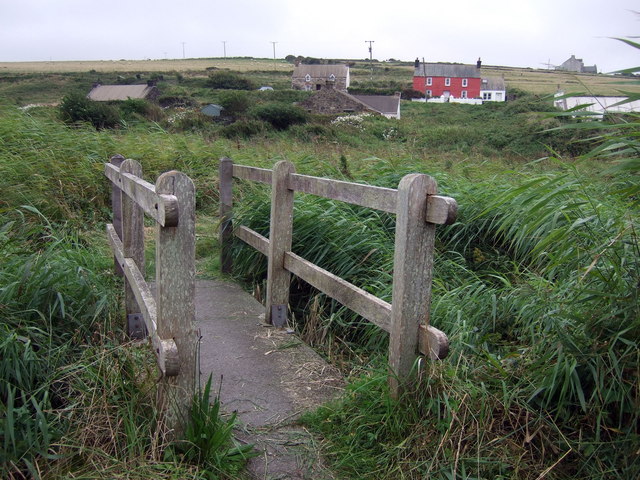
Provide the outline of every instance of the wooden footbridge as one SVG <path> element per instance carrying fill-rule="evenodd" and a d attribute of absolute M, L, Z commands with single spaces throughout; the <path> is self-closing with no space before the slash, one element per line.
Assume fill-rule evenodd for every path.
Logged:
<path fill-rule="evenodd" d="M 264 306 L 230 282 L 197 280 L 195 273 L 195 187 L 186 175 L 173 171 L 162 174 L 153 185 L 143 180 L 141 164 L 118 155 L 105 165 L 105 174 L 113 185 L 113 224 L 107 225 L 107 235 L 114 253 L 116 268 L 125 278 L 125 302 L 128 334 L 133 338 L 149 337 L 161 373 L 158 400 L 176 437 L 181 434 L 192 397 L 202 379 L 222 377 L 221 399 L 225 408 L 236 411 L 244 427 L 239 436 L 258 445 L 263 455 L 252 461 L 252 471 L 260 478 L 331 478 L 304 448 L 310 441 L 307 434 L 292 422 L 301 411 L 315 407 L 340 392 L 341 376 L 294 336 L 287 326 L 290 280 L 292 273 L 389 333 L 389 382 L 392 394 L 398 397 L 419 354 L 435 359 L 444 358 L 448 351 L 447 335 L 429 325 L 429 313 L 435 230 L 437 224 L 453 223 L 458 206 L 452 198 L 437 195 L 435 179 L 423 174 L 409 174 L 402 179 L 397 190 L 296 174 L 293 164 L 281 160 L 270 170 L 238 165 L 225 158 L 219 162 L 221 267 L 226 274 L 232 271 L 231 245 L 235 236 L 268 256 L 267 292 Z M 292 253 L 294 192 L 302 192 L 396 214 L 396 227 L 392 303 L 386 302 L 304 259 L 304 252 Z M 271 213 L 269 239 L 244 226 L 233 225 L 233 178 L 271 185 Z M 156 221 L 156 280 L 148 283 L 144 276 L 144 214 Z"/>

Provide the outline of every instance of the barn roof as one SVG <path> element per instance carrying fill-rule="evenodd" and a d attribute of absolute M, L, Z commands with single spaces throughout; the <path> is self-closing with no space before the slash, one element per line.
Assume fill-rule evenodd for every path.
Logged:
<path fill-rule="evenodd" d="M 431 77 L 442 77 L 465 78 L 480 78 L 480 69 L 473 65 L 438 63 L 422 63 L 415 69 L 414 76 Z"/>
<path fill-rule="evenodd" d="M 327 78 L 332 74 L 337 77 L 346 78 L 349 73 L 349 67 L 343 64 L 325 65 L 311 65 L 299 64 L 294 68 L 293 77 L 305 77 L 308 73 L 311 77 L 318 78 Z"/>
<path fill-rule="evenodd" d="M 129 99 L 145 99 L 157 88 L 146 84 L 140 85 L 98 85 L 91 90 L 88 95 L 88 98 L 95 101 L 123 101 Z"/>
<path fill-rule="evenodd" d="M 384 115 L 398 115 L 398 107 L 400 100 L 400 95 L 391 96 L 371 95 L 351 95 L 356 99 L 365 104 L 370 108 Z"/>

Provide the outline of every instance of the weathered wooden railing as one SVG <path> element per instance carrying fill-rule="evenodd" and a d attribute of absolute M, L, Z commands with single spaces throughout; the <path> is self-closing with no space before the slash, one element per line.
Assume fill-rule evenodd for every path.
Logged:
<path fill-rule="evenodd" d="M 173 171 L 162 174 L 154 185 L 142 180 L 142 166 L 136 161 L 116 155 L 105 166 L 105 174 L 113 184 L 113 224 L 107 225 L 107 235 L 114 253 L 117 271 L 125 276 L 125 303 L 129 336 L 143 339 L 148 333 L 162 374 L 158 397 L 160 409 L 166 410 L 166 419 L 168 427 L 179 435 L 184 426 L 185 416 L 195 390 L 198 374 L 197 347 L 199 336 L 195 322 L 195 190 L 193 182 L 184 174 Z M 156 261 L 155 298 L 144 276 L 144 213 L 156 221 Z"/>
<path fill-rule="evenodd" d="M 231 242 L 234 235 L 269 257 L 266 299 L 266 321 L 276 326 L 284 326 L 289 298 L 290 274 L 294 274 L 386 331 L 390 333 L 389 360 L 391 373 L 389 379 L 392 395 L 398 396 L 403 382 L 407 379 L 419 352 L 436 359 L 444 358 L 448 352 L 448 339 L 443 332 L 431 326 L 429 317 L 435 231 L 436 224 L 449 224 L 455 221 L 458 206 L 453 198 L 437 195 L 437 183 L 432 177 L 422 174 L 409 174 L 402 179 L 397 190 L 296 174 L 294 165 L 285 161 L 277 162 L 273 170 L 237 165 L 226 157 L 220 161 L 221 262 L 223 271 L 229 273 L 232 269 Z M 293 222 L 294 191 L 302 192 L 396 214 L 396 222 L 392 298 L 390 304 L 308 261 L 291 251 Z M 232 186 L 234 177 L 269 184 L 272 188 L 269 239 L 244 226 L 232 227 Z"/>

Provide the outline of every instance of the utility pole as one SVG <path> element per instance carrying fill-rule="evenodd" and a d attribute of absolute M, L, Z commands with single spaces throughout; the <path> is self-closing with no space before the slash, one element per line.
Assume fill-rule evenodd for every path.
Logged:
<path fill-rule="evenodd" d="M 276 60 L 276 44 L 279 42 L 273 41 L 269 42 L 272 43 L 273 47 L 273 52 L 274 64 L 274 68 L 275 70 Z"/>
<path fill-rule="evenodd" d="M 376 41 L 365 41 L 365 43 L 369 43 L 370 64 L 371 72 L 371 80 L 373 80 L 373 72 L 372 53 L 372 44 Z"/>
<path fill-rule="evenodd" d="M 181 42 L 182 46 L 183 54 L 183 59 L 187 58 L 185 56 L 185 43 L 187 42 Z"/>
<path fill-rule="evenodd" d="M 226 45 L 227 41 L 222 41 L 223 45 L 224 58 L 226 59 Z"/>

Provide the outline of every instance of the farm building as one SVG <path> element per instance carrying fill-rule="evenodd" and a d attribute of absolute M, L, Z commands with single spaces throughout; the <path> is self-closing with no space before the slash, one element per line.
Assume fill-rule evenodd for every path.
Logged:
<path fill-rule="evenodd" d="M 575 55 L 570 55 L 572 56 L 560 65 L 554 68 L 557 70 L 574 72 L 581 73 L 592 73 L 597 74 L 597 65 L 589 66 L 585 66 L 583 60 L 575 57 Z"/>
<path fill-rule="evenodd" d="M 582 112 L 589 112 L 595 114 L 596 117 L 602 118 L 604 114 L 611 113 L 625 113 L 640 112 L 640 100 L 629 101 L 628 97 L 620 96 L 613 97 L 597 96 L 565 96 L 564 92 L 560 91 L 554 95 L 554 106 L 562 110 L 576 109 Z"/>
<path fill-rule="evenodd" d="M 476 66 L 459 64 L 433 63 L 421 63 L 416 65 L 413 80 L 413 89 L 425 93 L 425 97 L 443 97 L 446 102 L 450 96 L 463 99 L 480 97 L 481 83 L 480 71 L 481 63 L 479 59 Z"/>
<path fill-rule="evenodd" d="M 157 99 L 159 95 L 159 91 L 153 82 L 148 82 L 147 84 L 135 85 L 102 85 L 98 84 L 94 86 L 87 96 L 90 100 L 99 101 L 124 101 L 130 99 L 143 99 L 152 101 Z"/>
<path fill-rule="evenodd" d="M 330 89 L 323 89 L 303 101 L 298 103 L 299 106 L 311 113 L 334 115 L 344 113 L 360 113 L 364 112 L 377 113 L 383 115 L 388 118 L 400 118 L 400 95 L 388 96 L 352 95 L 347 93 L 329 88 Z"/>
<path fill-rule="evenodd" d="M 330 88 L 340 91 L 347 92 L 350 82 L 349 66 L 343 64 L 329 65 L 310 65 L 298 64 L 294 69 L 292 76 L 292 89 L 311 91 L 314 90 L 321 90 L 326 88 Z"/>
<path fill-rule="evenodd" d="M 480 95 L 484 103 L 485 102 L 502 102 L 506 100 L 506 85 L 504 79 L 500 77 L 482 77 Z"/>

